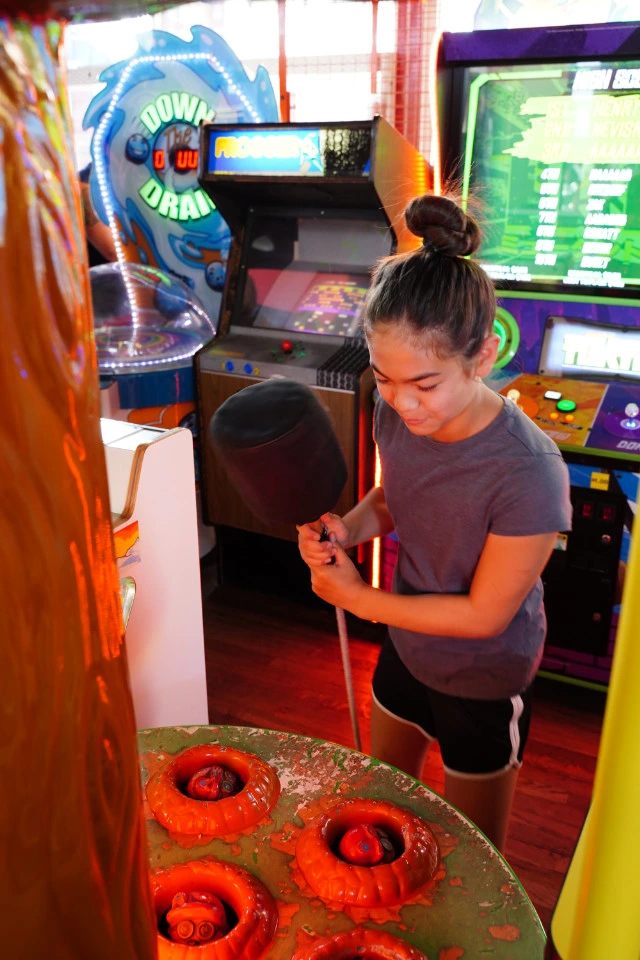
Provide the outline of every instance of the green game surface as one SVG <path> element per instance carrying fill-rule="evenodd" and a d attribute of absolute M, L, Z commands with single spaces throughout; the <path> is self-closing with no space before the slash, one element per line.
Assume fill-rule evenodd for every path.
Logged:
<path fill-rule="evenodd" d="M 270 960 L 289 960 L 298 947 L 359 925 L 384 930 L 418 947 L 432 960 L 543 960 L 545 937 L 539 918 L 514 873 L 488 841 L 461 814 L 418 781 L 379 761 L 338 745 L 289 733 L 228 726 L 158 728 L 138 733 L 143 787 L 152 773 L 183 749 L 199 744 L 218 743 L 258 755 L 277 769 L 282 792 L 270 815 L 245 833 L 222 839 L 178 842 L 155 820 L 145 799 L 150 863 L 153 872 L 184 861 L 209 856 L 240 865 L 260 878 L 278 903 L 279 925 L 275 940 L 264 956 Z M 339 801 L 353 797 L 385 800 L 410 810 L 428 823 L 437 839 L 442 859 L 434 879 L 406 905 L 384 909 L 347 908 L 343 911 L 330 910 L 307 886 L 295 860 L 295 844 L 305 824 Z"/>

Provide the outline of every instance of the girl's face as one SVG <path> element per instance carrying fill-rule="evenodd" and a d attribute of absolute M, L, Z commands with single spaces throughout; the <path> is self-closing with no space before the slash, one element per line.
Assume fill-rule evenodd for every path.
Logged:
<path fill-rule="evenodd" d="M 483 388 L 480 378 L 489 374 L 495 360 L 498 338 L 493 336 L 487 337 L 472 366 L 464 366 L 458 357 L 443 359 L 429 350 L 421 348 L 416 337 L 412 335 L 400 324 L 379 324 L 367 337 L 371 359 L 380 395 L 398 414 L 413 434 L 447 442 L 461 438 L 472 419 L 479 393 Z"/>

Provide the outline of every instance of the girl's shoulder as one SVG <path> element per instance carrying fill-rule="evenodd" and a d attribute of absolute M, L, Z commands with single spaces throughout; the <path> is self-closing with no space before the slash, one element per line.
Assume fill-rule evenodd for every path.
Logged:
<path fill-rule="evenodd" d="M 526 459 L 528 457 L 535 458 L 551 454 L 556 455 L 561 459 L 563 458 L 555 441 L 544 432 L 540 427 L 511 400 L 505 398 L 505 415 L 503 419 L 506 438 L 513 453 L 518 454 Z"/>

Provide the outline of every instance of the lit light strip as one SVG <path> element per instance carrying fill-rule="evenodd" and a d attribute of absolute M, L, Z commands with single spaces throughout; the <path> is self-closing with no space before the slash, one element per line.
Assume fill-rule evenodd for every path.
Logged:
<path fill-rule="evenodd" d="M 230 90 L 237 95 L 256 123 L 260 121 L 260 117 L 244 94 L 232 81 L 231 77 L 217 58 L 209 53 L 189 53 L 191 54 L 157 55 L 136 58 L 130 62 L 124 70 L 113 92 L 112 96 L 95 132 L 95 163 L 98 182 L 123 279 L 131 307 L 131 316 L 134 330 L 139 326 L 138 309 L 134 294 L 134 288 L 128 275 L 127 264 L 116 223 L 102 149 L 107 127 L 113 116 L 116 107 L 122 95 L 124 87 L 133 71 L 139 64 L 172 61 L 206 60 L 210 61 L 214 69 L 224 77 Z"/>
<path fill-rule="evenodd" d="M 433 194 L 442 195 L 442 181 L 441 148 L 439 132 L 439 118 L 437 88 L 438 77 L 437 72 L 438 52 L 442 34 L 440 30 L 435 35 L 431 46 L 428 71 L 429 75 L 429 107 L 432 120 L 431 141 L 431 158 L 433 162 Z"/>
<path fill-rule="evenodd" d="M 154 358 L 149 360 L 117 361 L 110 361 L 107 359 L 101 359 L 100 364 L 102 368 L 114 370 L 117 369 L 127 369 L 134 373 L 136 368 L 177 363 L 192 358 L 197 351 L 198 345 L 192 351 L 167 358 Z"/>
<path fill-rule="evenodd" d="M 381 538 L 378 537 L 373 540 L 372 563 L 372 574 L 371 583 L 374 588 L 380 588 L 381 572 Z M 380 488 L 382 479 L 381 464 L 377 443 L 374 445 L 375 453 L 374 486 Z"/>

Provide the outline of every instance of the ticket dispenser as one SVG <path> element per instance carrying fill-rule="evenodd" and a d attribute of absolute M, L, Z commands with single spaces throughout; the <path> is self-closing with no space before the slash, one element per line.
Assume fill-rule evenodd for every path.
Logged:
<path fill-rule="evenodd" d="M 213 414 L 225 399 L 249 384 L 271 377 L 287 377 L 309 385 L 329 412 L 348 466 L 348 481 L 336 510 L 346 513 L 373 484 L 372 396 L 373 378 L 359 321 L 373 266 L 381 257 L 415 248 L 419 241 L 407 231 L 402 213 L 410 200 L 430 187 L 430 175 L 423 157 L 382 117 L 373 120 L 344 123 L 225 126 L 204 124 L 201 133 L 200 182 L 229 225 L 233 236 L 216 340 L 198 356 L 196 367 L 202 437 Z M 295 526 L 283 524 L 264 525 L 247 510 L 213 451 L 204 446 L 202 454 L 204 516 L 208 522 L 292 540 L 296 539 Z"/>
<path fill-rule="evenodd" d="M 119 571 L 129 675 L 138 728 L 208 723 L 208 713 L 192 441 L 191 432 L 182 428 L 163 430 L 116 420 L 100 420 L 106 462 L 115 553 Z"/>

